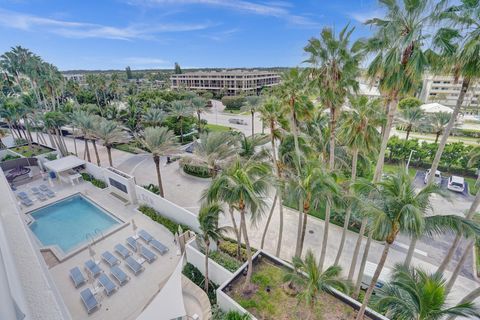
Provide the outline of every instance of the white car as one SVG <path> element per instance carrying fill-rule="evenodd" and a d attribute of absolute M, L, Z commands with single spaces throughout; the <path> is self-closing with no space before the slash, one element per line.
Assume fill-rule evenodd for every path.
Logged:
<path fill-rule="evenodd" d="M 436 170 L 434 179 L 434 183 L 438 185 L 441 185 L 442 178 L 441 173 L 439 170 Z M 428 169 L 426 172 L 424 180 L 424 183 L 427 184 L 431 169 Z"/>
<path fill-rule="evenodd" d="M 377 267 L 377 264 L 367 261 L 365 267 L 364 273 L 362 278 L 361 287 L 365 291 L 369 286 L 372 280 L 372 279 Z M 387 267 L 384 267 L 381 272 L 379 277 L 375 285 L 374 290 L 374 294 L 376 290 L 376 289 L 380 289 L 389 281 L 390 281 L 392 273 L 392 270 Z"/>
<path fill-rule="evenodd" d="M 461 193 L 463 193 L 465 189 L 465 182 L 463 177 L 456 176 L 452 176 L 448 179 L 448 183 L 447 187 L 449 190 Z"/>

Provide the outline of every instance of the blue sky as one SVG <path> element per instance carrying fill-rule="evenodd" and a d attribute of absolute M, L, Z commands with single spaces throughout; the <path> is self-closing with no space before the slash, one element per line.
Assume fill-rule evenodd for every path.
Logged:
<path fill-rule="evenodd" d="M 172 68 L 175 61 L 185 68 L 214 67 L 249 67 L 296 66 L 304 59 L 303 49 L 309 38 L 318 35 L 322 27 L 329 26 L 339 30 L 347 23 L 357 26 L 353 38 L 369 35 L 370 30 L 360 23 L 366 19 L 379 14 L 379 8 L 376 0 L 300 0 L 294 1 L 213 0 L 0 0 L 0 53 L 16 45 L 27 47 L 62 70 L 81 69 L 122 69 L 129 65 L 134 69 L 157 68 Z"/>

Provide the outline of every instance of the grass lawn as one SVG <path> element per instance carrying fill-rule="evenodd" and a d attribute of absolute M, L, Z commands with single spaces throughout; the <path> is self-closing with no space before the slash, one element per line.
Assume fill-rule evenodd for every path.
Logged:
<path fill-rule="evenodd" d="M 478 145 L 478 138 L 468 137 L 450 136 L 448 139 L 449 142 L 462 142 L 466 144 L 467 145 L 471 145 L 475 146 Z M 413 138 L 430 142 L 434 142 L 436 138 L 437 137 L 433 134 L 428 134 L 415 132 L 411 132 L 410 134 L 410 138 Z M 399 130 L 397 128 L 397 132 L 405 134 L 405 131 Z M 439 141 L 441 138 L 440 136 Z"/>
<path fill-rule="evenodd" d="M 231 127 L 214 124 L 207 124 L 203 127 L 206 129 L 210 131 L 211 132 L 227 132 L 232 130 Z"/>
<path fill-rule="evenodd" d="M 258 319 L 263 319 L 267 320 L 280 319 L 286 320 L 295 319 L 330 320 L 350 319 L 354 313 L 353 309 L 331 295 L 323 292 L 317 299 L 312 311 L 302 300 L 298 300 L 297 296 L 288 290 L 283 279 L 288 270 L 275 265 L 264 259 L 254 265 L 254 269 L 252 277 L 252 282 L 254 286 L 253 292 L 247 294 L 243 293 L 244 277 L 240 277 L 232 283 L 232 291 L 227 293 L 244 308 L 254 315 Z"/>
<path fill-rule="evenodd" d="M 23 146 L 20 146 L 9 149 L 24 156 L 25 157 L 31 157 L 51 152 L 52 150 L 48 148 L 42 146 L 36 145 L 32 145 L 31 147 L 27 145 Z"/>
<path fill-rule="evenodd" d="M 246 112 L 241 110 L 242 109 L 224 109 L 223 113 L 234 114 L 247 114 Z"/>

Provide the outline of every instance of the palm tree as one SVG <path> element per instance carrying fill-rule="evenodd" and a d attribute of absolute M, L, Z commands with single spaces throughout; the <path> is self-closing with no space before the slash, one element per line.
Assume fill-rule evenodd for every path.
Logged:
<path fill-rule="evenodd" d="M 357 164 L 359 154 L 370 155 L 378 150 L 378 146 L 381 140 L 381 137 L 377 129 L 383 119 L 382 113 L 380 111 L 380 106 L 381 100 L 369 100 L 366 96 L 350 97 L 351 110 L 343 113 L 343 116 L 339 132 L 339 137 L 342 142 L 350 151 L 352 159 L 351 166 L 351 184 L 355 182 L 357 175 Z M 351 209 L 349 205 L 346 212 L 342 235 L 334 265 L 338 265 L 342 254 L 351 217 Z M 361 236 L 360 241 L 356 247 L 352 260 L 354 266 L 357 258 L 361 241 Z M 353 276 L 352 267 L 349 273 L 349 281 Z"/>
<path fill-rule="evenodd" d="M 198 125 L 197 123 L 199 133 L 202 132 L 201 123 L 201 114 L 205 111 L 206 107 L 206 102 L 204 98 L 200 97 L 195 97 L 191 99 L 190 102 L 197 115 L 198 123 Z"/>
<path fill-rule="evenodd" d="M 86 155 L 88 161 L 91 162 L 91 159 L 90 152 L 88 144 L 88 140 L 90 129 L 93 125 L 91 121 L 92 121 L 92 119 L 88 113 L 84 111 L 80 110 L 75 110 L 72 114 L 71 118 L 72 120 L 72 124 L 77 127 L 80 131 L 83 137 L 84 141 L 84 160 Z"/>
<path fill-rule="evenodd" d="M 411 131 L 418 128 L 423 124 L 425 116 L 424 111 L 420 108 L 406 108 L 401 110 L 399 115 L 397 119 L 398 123 L 402 125 L 406 132 L 406 140 L 408 140 Z"/>
<path fill-rule="evenodd" d="M 394 175 L 388 175 L 380 182 L 376 183 L 358 182 L 355 187 L 365 191 L 370 197 L 363 200 L 363 204 L 370 213 L 372 220 L 371 228 L 377 239 L 385 239 L 384 248 L 381 257 L 366 293 L 361 307 L 355 319 L 359 320 L 363 319 L 364 313 L 387 258 L 391 245 L 395 242 L 397 235 L 401 232 L 419 237 L 424 230 L 424 218 L 430 205 L 430 196 L 433 194 L 441 194 L 440 188 L 433 184 L 427 186 L 417 193 L 415 190 L 412 179 L 405 170 L 400 170 Z M 360 283 L 357 280 L 357 289 Z M 444 219 L 450 220 L 450 216 Z M 358 288 L 355 293 L 357 294 Z"/>
<path fill-rule="evenodd" d="M 114 144 L 119 143 L 124 143 L 128 141 L 128 137 L 125 132 L 116 122 L 111 120 L 107 120 L 102 118 L 96 125 L 95 134 L 98 139 L 102 140 L 104 146 L 106 147 L 109 160 L 109 165 L 113 167 L 112 157 L 111 150 Z"/>
<path fill-rule="evenodd" d="M 5 131 L 1 129 L 0 130 L 0 150 L 5 149 L 6 149 L 6 145 L 3 143 L 2 139 L 6 137 L 7 136 L 6 131 Z"/>
<path fill-rule="evenodd" d="M 348 294 L 350 290 L 350 283 L 340 278 L 341 267 L 337 266 L 330 266 L 324 271 L 321 270 L 318 265 L 312 251 L 308 250 L 303 260 L 297 256 L 293 257 L 292 263 L 294 267 L 294 271 L 288 273 L 284 276 L 284 280 L 292 287 L 293 285 L 299 292 L 296 297 L 305 302 L 310 309 L 311 314 L 314 312 L 314 308 L 322 293 L 329 292 L 334 288 Z"/>
<path fill-rule="evenodd" d="M 246 222 L 246 213 L 250 211 L 250 218 L 253 224 L 259 219 L 265 206 L 264 199 L 267 193 L 269 186 L 269 176 L 271 172 L 271 168 L 267 163 L 249 160 L 245 162 L 238 157 L 230 166 L 221 172 L 212 182 L 209 188 L 204 191 L 203 197 L 209 203 L 216 201 L 223 202 L 233 206 L 240 212 L 240 224 L 243 235 L 245 241 L 248 265 L 247 275 L 245 280 L 244 291 L 250 291 L 251 279 L 253 268 L 252 255 Z"/>
<path fill-rule="evenodd" d="M 212 176 L 214 178 L 221 169 L 223 165 L 227 164 L 230 158 L 237 153 L 236 148 L 236 144 L 232 135 L 228 132 L 211 132 L 207 133 L 202 133 L 199 138 L 195 143 L 193 153 L 193 159 L 208 167 L 208 168 Z"/>
<path fill-rule="evenodd" d="M 268 124 L 270 131 L 271 156 L 277 180 L 276 188 L 277 187 L 272 206 L 268 217 L 262 237 L 261 246 L 263 250 L 266 235 L 275 207 L 276 201 L 278 201 L 279 206 L 279 217 L 280 223 L 278 232 L 279 232 L 276 250 L 276 256 L 280 255 L 281 246 L 283 235 L 283 190 L 282 186 L 283 182 L 281 163 L 277 158 L 276 139 L 278 139 L 280 134 L 277 125 L 284 123 L 285 111 L 279 100 L 271 96 L 268 100 L 263 103 L 259 110 L 262 123 Z"/>
<path fill-rule="evenodd" d="M 216 242 L 222 238 L 222 234 L 227 231 L 227 227 L 219 227 L 218 224 L 219 214 L 224 212 L 221 207 L 218 203 L 211 203 L 201 207 L 198 216 L 199 226 L 201 232 L 196 236 L 203 242 L 205 250 L 205 284 L 204 291 L 208 293 L 209 279 L 208 272 L 210 245 L 212 241 L 216 243 Z"/>
<path fill-rule="evenodd" d="M 446 23 L 451 23 L 452 27 L 440 28 L 434 39 L 434 44 L 440 49 L 439 68 L 448 73 L 453 73 L 456 81 L 462 78 L 462 84 L 455 108 L 445 129 L 434 159 L 432 163 L 431 170 L 437 170 L 444 149 L 449 135 L 455 124 L 456 120 L 464 101 L 465 95 L 473 82 L 478 76 L 480 71 L 480 67 L 478 63 L 478 49 L 480 45 L 480 38 L 478 34 L 480 30 L 480 2 L 476 1 L 461 0 L 459 5 L 455 4 L 445 9 L 438 17 Z M 432 184 L 434 175 L 430 175 L 427 182 Z"/>
<path fill-rule="evenodd" d="M 406 319 L 429 320 L 438 320 L 443 319 L 448 316 L 480 317 L 479 311 L 471 301 L 463 302 L 453 306 L 447 306 L 447 293 L 445 289 L 445 279 L 438 273 L 430 274 L 418 268 L 407 268 L 398 264 L 394 269 L 390 281 L 385 286 L 378 290 L 374 300 L 374 305 L 377 310 L 385 314 L 389 319 L 396 320 Z"/>
<path fill-rule="evenodd" d="M 251 136 L 247 136 L 241 133 L 236 136 L 239 146 L 238 152 L 241 157 L 247 159 L 254 158 L 259 160 L 267 156 L 267 152 L 264 150 L 258 150 L 258 148 L 264 145 L 268 142 L 268 137 L 263 135 Z"/>
<path fill-rule="evenodd" d="M 253 95 L 255 96 L 249 96 L 245 97 L 245 101 L 244 105 L 243 110 L 250 112 L 251 116 L 252 125 L 251 130 L 252 134 L 251 135 L 253 138 L 255 131 L 254 132 L 254 127 L 255 113 L 259 110 L 257 109 L 261 106 L 262 100 L 263 99 L 259 96 Z"/>
<path fill-rule="evenodd" d="M 358 87 L 357 77 L 359 72 L 359 63 L 361 55 L 358 53 L 353 53 L 350 47 L 350 36 L 354 29 L 347 26 L 340 31 L 337 39 L 331 28 L 324 28 L 321 33 L 320 38 L 313 38 L 309 40 L 309 44 L 303 49 L 310 56 L 305 62 L 310 66 L 306 69 L 312 79 L 312 83 L 319 94 L 319 99 L 322 105 L 329 110 L 330 115 L 329 160 L 329 169 L 334 171 L 335 159 L 335 146 L 338 114 L 342 105 L 344 104 L 346 96 L 351 90 L 356 91 Z M 324 230 L 319 264 L 321 269 L 325 260 L 329 230 L 330 207 L 327 203 Z"/>
<path fill-rule="evenodd" d="M 437 143 L 439 138 L 442 133 L 445 137 L 446 133 L 446 128 L 452 116 L 448 113 L 442 112 L 437 112 L 439 113 L 434 113 L 429 115 L 426 117 L 424 127 L 430 132 L 434 133 L 436 137 L 435 142 L 436 143 Z"/>
<path fill-rule="evenodd" d="M 189 116 L 191 115 L 193 111 L 188 103 L 184 101 L 180 100 L 176 101 L 173 101 L 170 108 L 169 113 L 173 116 L 179 121 L 180 129 L 180 139 L 183 144 L 183 138 L 184 134 L 183 129 L 183 122 L 184 118 Z"/>
<path fill-rule="evenodd" d="M 165 156 L 175 151 L 177 145 L 175 136 L 172 131 L 165 127 L 147 127 L 143 133 L 143 137 L 139 138 L 140 143 L 150 152 L 152 153 L 153 160 L 155 164 L 157 175 L 158 184 L 161 197 L 164 197 L 164 192 L 161 175 L 160 168 L 160 156 Z"/>
<path fill-rule="evenodd" d="M 462 298 L 462 300 L 458 303 L 461 305 L 466 303 L 470 303 L 476 299 L 480 296 L 480 287 L 478 287 Z M 452 315 L 448 317 L 447 320 L 453 320 L 455 319 L 457 315 Z"/>
<path fill-rule="evenodd" d="M 155 108 L 149 108 L 142 116 L 142 122 L 147 126 L 157 127 L 161 125 L 164 121 L 166 116 L 166 114 L 163 110 Z"/>

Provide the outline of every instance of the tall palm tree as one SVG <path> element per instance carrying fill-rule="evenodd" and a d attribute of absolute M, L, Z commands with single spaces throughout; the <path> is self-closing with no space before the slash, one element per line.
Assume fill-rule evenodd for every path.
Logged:
<path fill-rule="evenodd" d="M 164 121 L 166 116 L 166 114 L 162 109 L 154 108 L 149 108 L 142 116 L 142 122 L 147 126 L 157 127 L 161 125 Z"/>
<path fill-rule="evenodd" d="M 433 42 L 440 50 L 441 57 L 437 60 L 444 72 L 453 73 L 456 81 L 462 78 L 462 84 L 455 108 L 446 127 L 432 164 L 431 170 L 437 170 L 444 149 L 449 135 L 454 126 L 463 103 L 466 94 L 474 80 L 477 79 L 480 72 L 480 66 L 478 62 L 478 52 L 480 45 L 480 1 L 475 1 L 461 0 L 459 5 L 455 3 L 439 14 L 438 18 L 444 21 L 444 23 L 451 23 L 451 27 L 440 28 Z M 432 184 L 434 175 L 430 175 L 427 182 Z"/>
<path fill-rule="evenodd" d="M 208 133 L 202 133 L 199 138 L 195 143 L 193 153 L 193 157 L 194 161 L 199 162 L 207 167 L 214 178 L 222 168 L 224 166 L 228 164 L 228 160 L 237 153 L 236 146 L 236 142 L 230 132 L 210 132 Z"/>
<path fill-rule="evenodd" d="M 439 138 L 443 133 L 443 136 L 447 135 L 446 130 L 446 126 L 447 128 L 449 121 L 450 123 L 451 116 L 449 113 L 441 112 L 437 112 L 439 113 L 434 113 L 427 116 L 425 120 L 424 127 L 424 128 L 430 132 L 434 133 L 436 137 L 435 139 L 435 143 L 437 143 Z"/>
<path fill-rule="evenodd" d="M 358 51 L 353 54 L 350 44 L 350 37 L 354 29 L 347 26 L 342 29 L 337 38 L 331 28 L 323 28 L 320 37 L 310 39 L 308 44 L 304 49 L 309 56 L 305 61 L 308 65 L 307 71 L 312 79 L 312 83 L 319 95 L 319 99 L 322 105 L 329 110 L 330 116 L 329 159 L 328 165 L 330 170 L 334 170 L 335 160 L 335 146 L 337 126 L 338 114 L 345 101 L 347 94 L 358 89 L 358 83 L 356 79 L 359 73 L 359 64 L 361 56 Z M 325 260 L 329 230 L 330 206 L 327 203 L 324 230 L 319 265 L 322 269 Z"/>
<path fill-rule="evenodd" d="M 308 250 L 304 259 L 295 256 L 292 261 L 294 267 L 294 271 L 288 273 L 284 276 L 284 280 L 289 283 L 290 286 L 295 286 L 299 292 L 297 296 L 299 299 L 304 301 L 310 309 L 311 314 L 314 312 L 314 308 L 322 293 L 329 292 L 334 288 L 348 294 L 350 290 L 350 283 L 340 278 L 341 267 L 337 266 L 330 266 L 324 271 L 321 270 L 318 265 L 312 251 Z"/>
<path fill-rule="evenodd" d="M 283 195 L 284 191 L 282 186 L 284 181 L 283 182 L 281 162 L 277 160 L 277 156 L 276 141 L 279 137 L 280 133 L 278 129 L 279 124 L 285 123 L 285 111 L 280 102 L 277 98 L 269 97 L 262 105 L 259 110 L 262 123 L 267 124 L 270 131 L 271 157 L 276 176 L 276 191 L 271 209 L 265 227 L 262 237 L 261 248 L 263 249 L 266 235 L 274 210 L 276 201 L 278 201 L 279 213 L 279 223 L 278 238 L 276 250 L 276 256 L 280 256 L 280 253 L 283 235 Z"/>
<path fill-rule="evenodd" d="M 216 201 L 233 204 L 240 214 L 240 224 L 245 242 L 247 255 L 248 267 L 244 288 L 246 292 L 251 290 L 251 278 L 253 269 L 252 254 L 246 222 L 246 213 L 250 212 L 250 220 L 254 223 L 258 220 L 263 212 L 265 206 L 264 199 L 267 193 L 269 186 L 269 176 L 271 173 L 271 169 L 268 163 L 249 160 L 245 162 L 238 157 L 230 166 L 221 172 L 212 182 L 209 188 L 204 191 L 203 197 L 210 203 Z"/>
<path fill-rule="evenodd" d="M 88 113 L 84 111 L 80 110 L 76 110 L 72 112 L 71 120 L 72 118 L 72 124 L 79 129 L 84 140 L 84 159 L 87 158 L 88 162 L 91 162 L 90 150 L 88 144 L 88 140 L 90 129 L 93 126 L 92 119 Z"/>
<path fill-rule="evenodd" d="M 227 227 L 219 227 L 218 224 L 219 214 L 224 212 L 221 207 L 218 203 L 211 203 L 205 205 L 201 207 L 198 215 L 199 226 L 201 232 L 196 236 L 203 242 L 205 249 L 205 284 L 204 291 L 208 293 L 209 285 L 209 280 L 208 271 L 210 246 L 212 241 L 216 243 L 217 241 L 221 239 L 223 234 L 227 231 Z"/>
<path fill-rule="evenodd" d="M 385 14 L 383 18 L 374 18 L 366 21 L 367 24 L 375 28 L 375 35 L 367 40 L 358 41 L 355 47 L 359 50 L 364 50 L 366 54 L 373 54 L 372 59 L 367 69 L 367 76 L 373 81 L 378 81 L 380 90 L 385 97 L 387 118 L 383 130 L 383 134 L 373 178 L 373 182 L 378 182 L 382 174 L 386 150 L 398 103 L 400 97 L 412 95 L 420 82 L 428 64 L 424 46 L 432 19 L 436 14 L 444 1 L 433 7 L 433 1 L 429 0 L 410 1 L 406 0 L 392 0 L 380 2 Z M 358 274 L 363 274 L 366 263 L 373 234 L 370 228 Z M 368 219 L 364 218 L 362 221 L 361 230 L 365 230 Z"/>
<path fill-rule="evenodd" d="M 193 111 L 190 106 L 186 101 L 178 100 L 177 101 L 173 101 L 170 108 L 169 113 L 173 116 L 179 121 L 180 129 L 180 139 L 183 144 L 184 135 L 183 128 L 183 121 L 186 117 L 190 116 L 193 112 Z"/>
<path fill-rule="evenodd" d="M 381 257 L 366 293 L 361 307 L 355 319 L 359 320 L 363 319 L 364 313 L 378 279 L 388 256 L 389 250 L 400 232 L 419 237 L 424 232 L 425 218 L 427 211 L 430 207 L 430 198 L 432 194 L 442 194 L 441 189 L 437 186 L 433 184 L 429 185 L 417 192 L 414 187 L 413 181 L 406 170 L 400 170 L 394 175 L 387 175 L 381 182 L 373 183 L 357 182 L 355 187 L 360 189 L 365 192 L 370 197 L 363 200 L 364 205 L 370 213 L 372 220 L 371 228 L 377 239 L 385 239 L 384 248 Z M 447 226 L 451 228 L 458 217 L 454 216 L 433 216 L 430 218 L 435 218 L 439 220 L 437 226 L 439 228 Z M 358 295 L 359 284 L 357 280 L 357 289 L 355 293 Z"/>
<path fill-rule="evenodd" d="M 249 96 L 245 97 L 245 101 L 244 105 L 242 109 L 246 111 L 250 112 L 251 116 L 252 125 L 251 130 L 252 134 L 250 135 L 253 137 L 255 133 L 254 126 L 255 114 L 258 110 L 262 103 L 262 97 L 254 95 L 253 96 Z"/>
<path fill-rule="evenodd" d="M 351 156 L 351 184 L 355 182 L 357 175 L 357 166 L 359 154 L 370 155 L 378 150 L 378 146 L 381 140 L 381 137 L 377 129 L 382 122 L 383 116 L 380 110 L 380 106 L 381 100 L 377 99 L 371 100 L 364 96 L 350 97 L 351 110 L 343 113 L 339 134 L 340 141 L 349 148 Z M 351 217 L 351 209 L 349 205 L 346 212 L 340 244 L 334 264 L 338 265 L 342 254 Z M 359 244 L 356 248 L 352 261 L 356 260 L 358 256 Z M 351 270 L 349 276 L 350 281 L 353 275 Z"/>
<path fill-rule="evenodd" d="M 111 120 L 107 120 L 102 118 L 96 125 L 95 134 L 98 139 L 100 139 L 107 150 L 109 161 L 109 165 L 113 167 L 113 163 L 112 159 L 111 150 L 114 144 L 119 143 L 123 143 L 127 142 L 129 137 L 123 129 L 116 122 Z"/>
<path fill-rule="evenodd" d="M 165 156 L 175 151 L 177 145 L 175 136 L 172 131 L 165 127 L 147 127 L 143 133 L 143 137 L 139 138 L 140 143 L 152 154 L 153 160 L 155 164 L 157 175 L 158 184 L 161 197 L 164 197 L 164 190 L 162 182 L 160 167 L 160 157 Z"/>
<path fill-rule="evenodd" d="M 466 303 L 470 303 L 475 300 L 480 296 L 480 287 L 477 288 L 473 290 L 462 298 L 462 300 L 458 303 L 461 305 Z M 448 317 L 447 320 L 453 320 L 455 319 L 457 315 L 452 315 Z"/>
<path fill-rule="evenodd" d="M 425 114 L 421 108 L 406 108 L 401 110 L 397 119 L 398 123 L 403 126 L 406 132 L 406 140 L 408 140 L 411 131 L 420 127 L 424 122 L 425 118 Z"/>
<path fill-rule="evenodd" d="M 201 114 L 205 111 L 206 107 L 206 102 L 204 98 L 200 97 L 195 97 L 191 99 L 190 102 L 197 115 L 197 122 L 198 120 L 197 127 L 199 128 L 197 128 L 199 133 L 202 132 L 201 121 Z"/>
<path fill-rule="evenodd" d="M 378 290 L 377 294 L 373 300 L 375 308 L 386 315 L 389 319 L 396 320 L 408 319 L 429 320 L 438 320 L 443 319 L 448 316 L 480 317 L 480 312 L 471 301 L 463 302 L 453 306 L 447 306 L 447 293 L 445 287 L 445 279 L 438 273 L 430 274 L 418 268 L 406 268 L 398 264 L 394 269 L 390 280 L 382 288 Z"/>

